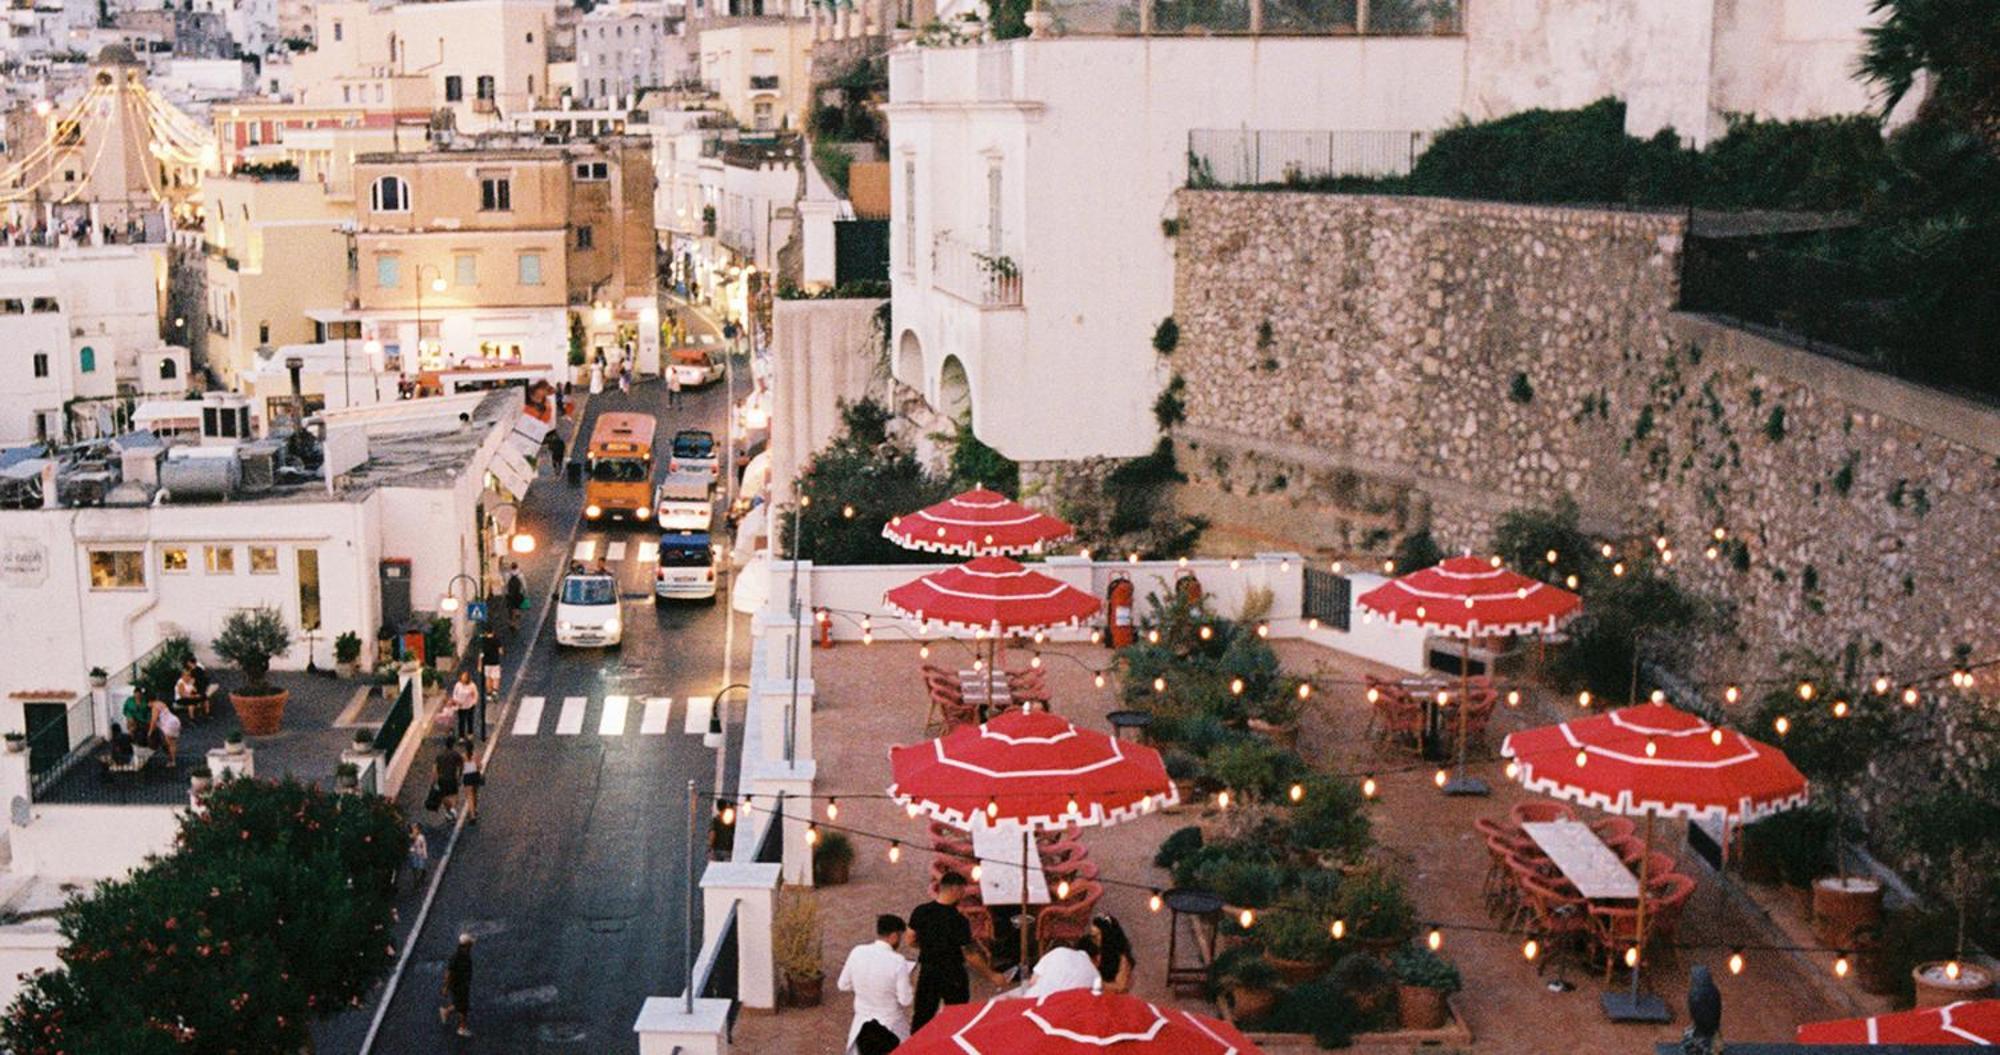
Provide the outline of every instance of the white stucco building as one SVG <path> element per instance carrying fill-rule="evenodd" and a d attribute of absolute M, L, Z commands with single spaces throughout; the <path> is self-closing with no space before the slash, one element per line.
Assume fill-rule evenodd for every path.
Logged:
<path fill-rule="evenodd" d="M 1307 132 L 1377 175 L 1406 170 L 1434 133 L 1463 117 L 1485 119 L 1533 107 L 1573 107 L 1610 95 L 1626 100 L 1628 132 L 1647 137 L 1668 126 L 1697 144 L 1723 134 L 1728 113 L 1790 119 L 1851 113 L 1872 105 L 1853 73 L 1868 16 L 1868 0 L 1478 0 L 1456 15 L 1327 36 L 1070 35 L 959 47 L 903 47 L 890 55 L 891 278 L 894 290 L 894 374 L 946 414 L 969 413 L 980 439 L 1019 460 L 1138 456 L 1153 446 L 1158 430 L 1149 409 L 1167 375 L 1150 339 L 1172 304 L 1171 193 L 1188 182 L 1190 157 L 1205 142 L 1287 144 L 1291 133 Z M 1246 147 L 1214 149 L 1214 176 L 1222 183 L 1277 181 L 1287 164 Z M 1145 18 L 1134 1 L 1115 17 Z"/>
<path fill-rule="evenodd" d="M 379 108 L 399 109 L 411 105 L 450 110 L 457 129 L 477 132 L 503 126 L 506 116 L 530 109 L 556 92 L 549 75 L 548 49 L 555 20 L 553 0 L 442 0 L 438 2 L 380 5 L 363 0 L 321 3 L 314 10 L 314 49 L 294 56 L 291 76 L 303 102 L 319 106 L 373 102 Z M 369 98 L 355 99 L 355 89 L 367 91 Z"/>
<path fill-rule="evenodd" d="M 627 105 L 644 88 L 679 83 L 690 71 L 688 46 L 678 34 L 681 7 L 656 0 L 601 5 L 583 16 L 576 26 L 574 95 L 584 107 Z"/>

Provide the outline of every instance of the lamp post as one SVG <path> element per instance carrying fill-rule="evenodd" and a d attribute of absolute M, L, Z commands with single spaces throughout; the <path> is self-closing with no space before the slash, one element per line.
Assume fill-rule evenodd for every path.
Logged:
<path fill-rule="evenodd" d="M 448 583 L 444 594 L 439 601 L 439 610 L 449 615 L 457 612 L 462 603 L 455 591 L 457 583 L 462 580 L 471 583 L 473 587 L 472 595 L 467 599 L 475 601 L 483 599 L 484 595 L 483 585 L 480 580 L 469 574 L 461 572 L 455 575 Z"/>

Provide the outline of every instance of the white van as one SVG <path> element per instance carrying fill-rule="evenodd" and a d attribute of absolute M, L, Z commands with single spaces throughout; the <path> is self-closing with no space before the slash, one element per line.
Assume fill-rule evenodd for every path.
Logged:
<path fill-rule="evenodd" d="M 655 595 L 662 598 L 713 600 L 717 595 L 717 568 L 719 561 L 718 550 L 707 530 L 694 531 L 668 531 L 661 536 L 655 578 Z"/>
<path fill-rule="evenodd" d="M 576 647 L 618 646 L 623 638 L 617 582 L 610 574 L 602 572 L 573 572 L 563 578 L 557 600 L 557 644 Z"/>
<path fill-rule="evenodd" d="M 684 531 L 709 532 L 713 527 L 715 477 L 705 472 L 682 471 L 667 474 L 656 489 L 655 518 L 660 529 L 667 532 Z"/>

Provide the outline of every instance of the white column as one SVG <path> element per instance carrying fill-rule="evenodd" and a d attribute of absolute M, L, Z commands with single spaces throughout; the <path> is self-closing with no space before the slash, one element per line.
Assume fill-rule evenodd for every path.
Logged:
<path fill-rule="evenodd" d="M 782 843 L 783 878 L 786 883 L 799 886 L 812 886 L 812 848 L 806 837 L 812 818 L 813 802 L 811 797 L 817 764 L 808 756 L 802 755 L 788 767 L 782 760 L 760 763 L 752 770 L 750 793 L 755 796 L 755 803 L 749 809 L 753 812 L 774 809 L 781 792 L 785 797 Z"/>
<path fill-rule="evenodd" d="M 746 1008 L 769 1010 L 776 1008 L 777 975 L 772 938 L 772 924 L 781 871 L 780 865 L 738 862 L 713 862 L 708 865 L 700 881 L 703 901 L 703 950 L 715 944 L 732 905 L 737 909 L 737 932 L 738 998 Z"/>
<path fill-rule="evenodd" d="M 728 1022 L 731 1001 L 724 999 L 695 999 L 691 1013 L 684 1011 L 685 1004 L 681 996 L 648 998 L 634 1023 L 634 1032 L 639 1036 L 639 1055 L 729 1055 Z"/>

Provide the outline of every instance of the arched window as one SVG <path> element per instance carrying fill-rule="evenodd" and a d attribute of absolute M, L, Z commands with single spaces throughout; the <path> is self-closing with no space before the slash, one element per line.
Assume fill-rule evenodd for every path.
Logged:
<path fill-rule="evenodd" d="M 170 357 L 161 359 L 159 367 L 159 376 L 161 380 L 173 380 L 177 378 L 178 370 L 176 361 Z"/>
<path fill-rule="evenodd" d="M 406 212 L 410 210 L 410 194 L 407 182 L 400 177 L 391 175 L 378 178 L 371 187 L 371 207 L 374 212 Z"/>
<path fill-rule="evenodd" d="M 81 373 L 93 373 L 95 369 L 95 352 L 92 346 L 83 346 L 79 352 L 79 369 Z"/>

